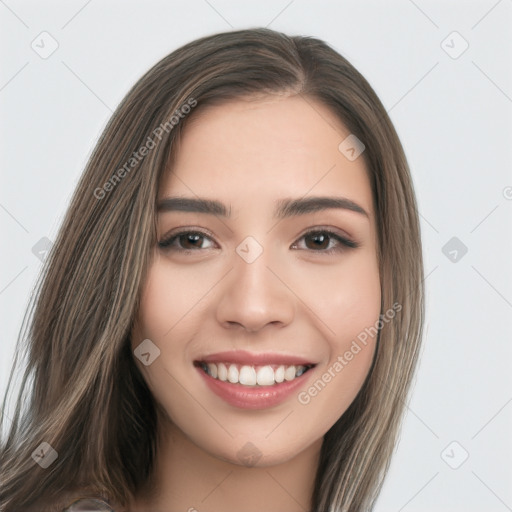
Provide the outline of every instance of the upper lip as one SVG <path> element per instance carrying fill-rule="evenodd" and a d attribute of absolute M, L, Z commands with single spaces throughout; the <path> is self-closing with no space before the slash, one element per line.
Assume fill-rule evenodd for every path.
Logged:
<path fill-rule="evenodd" d="M 197 362 L 214 363 L 231 363 L 243 365 L 298 365 L 306 366 L 316 364 L 306 359 L 293 355 L 280 354 L 271 352 L 263 353 L 253 353 L 240 350 L 235 351 L 230 351 L 220 352 L 202 357 L 196 360 Z"/>

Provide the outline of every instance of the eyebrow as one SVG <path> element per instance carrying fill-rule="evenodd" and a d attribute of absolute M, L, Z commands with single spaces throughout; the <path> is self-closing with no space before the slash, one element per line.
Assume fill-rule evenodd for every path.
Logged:
<path fill-rule="evenodd" d="M 340 197 L 314 196 L 311 197 L 295 199 L 289 198 L 278 200 L 274 212 L 274 218 L 281 219 L 299 215 L 303 215 L 319 211 L 330 209 L 340 209 L 352 211 L 363 215 L 369 218 L 369 215 L 364 208 L 348 198 Z M 204 198 L 180 197 L 167 197 L 157 202 L 157 212 L 160 213 L 174 211 L 204 213 L 224 217 L 230 217 L 231 213 L 231 208 L 228 209 L 224 204 L 218 201 Z"/>

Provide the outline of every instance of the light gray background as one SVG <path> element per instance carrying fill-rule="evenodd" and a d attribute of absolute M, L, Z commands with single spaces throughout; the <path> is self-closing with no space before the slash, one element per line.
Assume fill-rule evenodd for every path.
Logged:
<path fill-rule="evenodd" d="M 452 1 L 270 1 L 198 0 L 186 2 L 83 1 L 49 2 L 0 0 L 1 54 L 0 96 L 2 143 L 0 206 L 1 235 L 0 304 L 2 322 L 0 390 L 3 394 L 25 306 L 42 262 L 31 250 L 44 237 L 53 240 L 83 167 L 112 111 L 138 77 L 165 54 L 198 37 L 226 30 L 263 26 L 293 34 L 312 35 L 326 40 L 362 72 L 379 95 L 397 128 L 411 167 L 422 219 L 427 291 L 426 335 L 420 366 L 395 457 L 375 511 L 512 511 L 512 390 L 510 373 L 512 300 L 512 157 L 512 35 L 512 0 Z M 30 45 L 42 52 L 51 50 L 52 38 L 59 44 L 56 52 L 44 59 Z M 443 248 L 453 236 L 457 245 Z M 469 249 L 462 256 L 460 241 Z"/>

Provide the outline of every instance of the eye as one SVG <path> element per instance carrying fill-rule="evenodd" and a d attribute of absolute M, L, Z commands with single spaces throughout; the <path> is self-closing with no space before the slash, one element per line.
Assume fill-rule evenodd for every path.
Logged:
<path fill-rule="evenodd" d="M 327 253 L 340 252 L 345 250 L 348 248 L 355 248 L 360 247 L 358 243 L 329 230 L 322 229 L 320 230 L 312 230 L 304 234 L 299 240 L 300 241 L 304 240 L 304 244 L 300 244 L 296 242 L 290 247 L 293 249 L 306 250 L 314 252 Z"/>
<path fill-rule="evenodd" d="M 213 243 L 208 235 L 200 231 L 189 231 L 183 230 L 179 232 L 174 233 L 158 242 L 158 246 L 163 249 L 170 249 L 178 251 L 188 251 L 193 250 L 208 249 L 213 247 Z M 205 242 L 207 242 L 205 247 Z"/>
<path fill-rule="evenodd" d="M 318 229 L 309 231 L 300 237 L 298 241 L 291 246 L 291 249 L 305 250 L 310 252 L 327 253 L 340 252 L 350 248 L 355 248 L 360 247 L 358 243 L 342 236 L 330 230 L 324 229 Z M 188 252 L 214 248 L 215 244 L 210 235 L 202 231 L 196 230 L 182 230 L 178 232 L 172 233 L 162 240 L 158 242 L 158 246 L 162 249 L 180 252 Z M 303 240 L 305 243 L 298 243 Z"/>

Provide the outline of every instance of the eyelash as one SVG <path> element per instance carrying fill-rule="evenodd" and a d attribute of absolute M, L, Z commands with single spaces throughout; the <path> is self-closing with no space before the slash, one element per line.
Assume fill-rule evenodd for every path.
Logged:
<path fill-rule="evenodd" d="M 306 249 L 297 249 L 300 250 L 305 250 L 309 252 L 317 253 L 330 254 L 344 251 L 348 249 L 357 248 L 361 245 L 356 242 L 343 237 L 336 233 L 328 229 L 314 229 L 303 234 L 298 240 L 301 240 L 309 236 L 322 234 L 327 236 L 332 239 L 336 240 L 340 245 L 323 250 Z M 202 249 L 188 249 L 172 247 L 172 245 L 180 236 L 187 235 L 199 235 L 208 238 L 213 238 L 209 234 L 200 230 L 181 230 L 158 242 L 158 246 L 162 249 L 168 251 L 173 250 L 180 253 L 190 254 L 191 253 Z M 292 246 L 296 246 L 298 242 L 294 242 Z"/>

